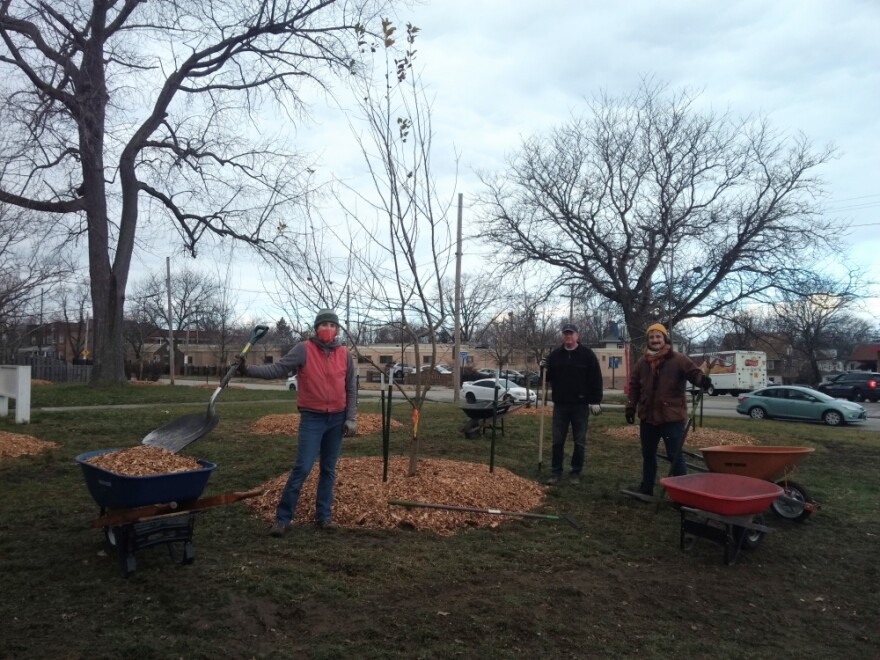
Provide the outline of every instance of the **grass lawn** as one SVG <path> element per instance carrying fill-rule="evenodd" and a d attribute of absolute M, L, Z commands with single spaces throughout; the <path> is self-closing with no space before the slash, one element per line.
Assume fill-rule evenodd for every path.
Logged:
<path fill-rule="evenodd" d="M 107 391 L 78 386 L 34 388 L 32 423 L 20 426 L 0 420 L 0 430 L 57 442 L 61 446 L 35 455 L 0 460 L 0 658 L 172 657 L 435 658 L 653 657 L 660 658 L 876 658 L 880 644 L 878 545 L 880 538 L 880 434 L 857 429 L 733 418 L 707 418 L 705 426 L 750 434 L 761 443 L 815 447 L 795 475 L 823 507 L 800 525 L 766 515 L 774 530 L 758 548 L 727 567 L 721 546 L 702 539 L 689 551 L 679 549 L 679 515 L 672 507 L 648 505 L 620 496 L 618 490 L 639 480 L 639 446 L 607 433 L 625 423 L 621 412 L 609 411 L 591 420 L 585 476 L 579 485 L 551 488 L 539 513 L 566 513 L 581 522 L 582 530 L 554 520 L 500 517 L 496 528 L 467 528 L 450 537 L 408 530 L 342 529 L 332 535 L 302 525 L 280 540 L 266 536 L 267 525 L 243 502 L 207 509 L 198 515 L 193 540 L 196 558 L 190 566 L 171 562 L 166 544 L 139 551 L 136 572 L 123 579 L 101 531 L 88 525 L 99 513 L 73 457 L 88 450 L 136 445 L 147 432 L 178 416 L 205 408 L 212 390 L 140 386 Z M 223 393 L 219 427 L 185 451 L 218 464 L 204 495 L 250 489 L 289 470 L 296 446 L 290 437 L 254 435 L 248 426 L 263 415 L 294 412 L 290 393 L 231 389 Z M 420 424 L 422 456 L 489 464 L 489 439 L 466 440 L 460 430 L 467 418 L 452 404 L 427 404 Z M 549 423 L 545 424 L 543 471 L 537 474 L 538 416 L 507 416 L 505 436 L 497 438 L 495 464 L 531 480 L 549 477 Z M 342 456 L 381 455 L 380 434 L 346 439 Z M 408 428 L 392 431 L 391 454 L 406 454 L 410 413 L 397 401 L 392 415 Z M 41 412 L 38 407 L 87 404 L 155 403 L 150 407 Z M 360 411 L 379 413 L 379 400 L 366 399 Z M 191 400 L 193 409 L 162 405 Z"/>

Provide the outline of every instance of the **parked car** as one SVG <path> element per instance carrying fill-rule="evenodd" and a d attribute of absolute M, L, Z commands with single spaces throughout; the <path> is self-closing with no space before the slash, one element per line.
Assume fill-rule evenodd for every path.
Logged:
<path fill-rule="evenodd" d="M 443 364 L 433 365 L 433 367 L 430 365 L 423 365 L 420 370 L 422 372 L 428 372 L 433 371 L 439 374 L 451 374 L 452 372 L 447 365 Z"/>
<path fill-rule="evenodd" d="M 498 370 L 490 368 L 481 368 L 476 370 L 476 372 L 484 376 L 494 377 L 498 375 Z"/>
<path fill-rule="evenodd" d="M 818 385 L 817 390 L 833 397 L 846 398 L 852 401 L 862 401 L 867 399 L 873 402 L 880 400 L 880 373 L 863 371 L 865 372 L 847 372 L 836 376 L 830 380 Z"/>
<path fill-rule="evenodd" d="M 509 401 L 513 403 L 534 403 L 538 400 L 536 392 L 527 390 L 506 379 L 484 378 L 476 381 L 466 382 L 462 385 L 461 392 L 467 403 L 475 403 L 479 401 L 493 401 L 495 397 L 495 389 L 498 388 L 498 401 Z"/>
<path fill-rule="evenodd" d="M 775 418 L 808 421 L 821 421 L 831 426 L 837 426 L 848 423 L 864 421 L 867 417 L 865 408 L 859 404 L 838 400 L 828 395 L 813 389 L 795 386 L 775 385 L 739 395 L 736 411 L 755 419 Z"/>
<path fill-rule="evenodd" d="M 395 379 L 399 379 L 403 378 L 405 374 L 414 374 L 418 371 L 415 366 L 405 363 L 396 363 L 391 367 L 390 371 Z"/>
<path fill-rule="evenodd" d="M 287 386 L 290 391 L 297 391 L 297 376 L 292 374 L 287 380 Z"/>
<path fill-rule="evenodd" d="M 523 384 L 525 377 L 523 373 L 517 370 L 505 370 L 500 373 L 502 378 L 506 378 L 518 384 Z"/>

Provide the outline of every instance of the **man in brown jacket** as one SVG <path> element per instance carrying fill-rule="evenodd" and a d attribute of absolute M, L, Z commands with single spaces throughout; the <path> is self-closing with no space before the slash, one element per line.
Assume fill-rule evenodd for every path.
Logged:
<path fill-rule="evenodd" d="M 636 411 L 640 419 L 640 440 L 643 463 L 641 484 L 632 490 L 644 495 L 653 495 L 657 469 L 656 455 L 660 440 L 664 441 L 667 456 L 672 464 L 672 475 L 685 475 L 687 471 L 682 451 L 688 416 L 685 387 L 687 381 L 706 390 L 712 382 L 687 356 L 673 351 L 666 328 L 661 323 L 655 323 L 647 328 L 646 345 L 643 356 L 638 361 L 630 376 L 629 387 L 625 409 L 626 421 L 634 424 Z"/>

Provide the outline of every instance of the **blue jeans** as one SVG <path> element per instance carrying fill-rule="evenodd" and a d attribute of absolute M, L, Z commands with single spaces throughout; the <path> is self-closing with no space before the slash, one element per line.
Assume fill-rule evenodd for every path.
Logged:
<path fill-rule="evenodd" d="M 671 460 L 673 476 L 685 475 L 687 471 L 684 455 L 682 451 L 686 426 L 686 421 L 664 423 L 659 425 L 649 424 L 643 421 L 640 424 L 640 439 L 643 462 L 642 479 L 641 486 L 645 491 L 652 490 L 655 484 L 657 468 L 657 452 L 660 440 L 664 441 L 667 457 Z"/>
<path fill-rule="evenodd" d="M 331 413 L 320 413 L 301 411 L 296 458 L 276 510 L 276 523 L 282 525 L 289 524 L 293 519 L 302 485 L 310 473 L 316 458 L 320 456 L 320 470 L 317 489 L 316 504 L 316 521 L 330 521 L 336 470 L 336 465 L 341 451 L 345 417 L 345 412 Z"/>
<path fill-rule="evenodd" d="M 562 404 L 554 403 L 552 421 L 552 457 L 551 470 L 553 475 L 558 477 L 562 474 L 564 458 L 564 446 L 569 426 L 571 426 L 574 443 L 571 459 L 570 475 L 579 476 L 584 466 L 586 440 L 589 416 L 589 405 L 583 404 Z"/>

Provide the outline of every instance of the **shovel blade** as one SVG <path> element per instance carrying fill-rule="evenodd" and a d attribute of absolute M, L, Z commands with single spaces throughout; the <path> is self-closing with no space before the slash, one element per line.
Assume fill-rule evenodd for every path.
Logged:
<path fill-rule="evenodd" d="M 181 417 L 152 431 L 142 439 L 142 444 L 161 447 L 174 453 L 178 452 L 189 444 L 210 432 L 219 423 L 219 417 L 210 410 L 204 413 L 197 413 Z"/>

